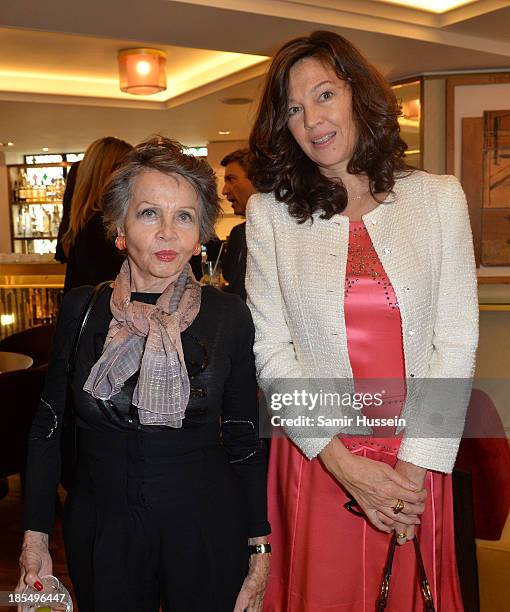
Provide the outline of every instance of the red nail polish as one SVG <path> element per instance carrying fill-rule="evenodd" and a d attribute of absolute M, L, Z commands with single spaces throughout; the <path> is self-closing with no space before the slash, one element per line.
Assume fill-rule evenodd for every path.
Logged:
<path fill-rule="evenodd" d="M 34 587 L 39 591 L 42 591 L 44 587 L 43 586 L 41 582 L 37 581 L 34 583 Z"/>

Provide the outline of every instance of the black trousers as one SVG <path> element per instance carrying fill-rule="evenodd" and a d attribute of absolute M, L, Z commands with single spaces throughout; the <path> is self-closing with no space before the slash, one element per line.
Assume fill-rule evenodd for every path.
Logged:
<path fill-rule="evenodd" d="M 244 504 L 236 478 L 228 463 L 223 448 L 216 444 L 177 453 L 169 452 L 168 438 L 164 432 L 145 434 L 138 432 L 87 432 L 80 435 L 80 455 L 77 473 L 64 507 L 64 533 L 69 570 L 78 601 L 79 612 L 157 612 L 161 602 L 164 612 L 231 612 L 247 572 L 248 556 Z"/>

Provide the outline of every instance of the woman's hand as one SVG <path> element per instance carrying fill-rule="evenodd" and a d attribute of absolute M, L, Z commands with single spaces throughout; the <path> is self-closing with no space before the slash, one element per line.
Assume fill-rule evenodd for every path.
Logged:
<path fill-rule="evenodd" d="M 249 570 L 236 601 L 234 612 L 261 612 L 263 601 L 269 575 L 270 563 L 270 553 L 262 553 L 250 555 Z M 267 543 L 267 537 L 260 537 L 256 538 L 250 538 L 249 543 L 251 545 Z"/>
<path fill-rule="evenodd" d="M 427 472 L 427 470 L 413 464 L 398 460 L 395 466 L 395 471 L 415 483 L 420 489 L 424 489 L 424 483 Z M 412 540 L 415 534 L 415 529 L 414 525 L 406 525 L 396 520 L 394 528 L 397 534 L 405 534 L 405 537 L 397 537 L 397 544 L 402 545 L 411 540 Z"/>
<path fill-rule="evenodd" d="M 19 559 L 20 571 L 20 578 L 15 590 L 16 593 L 21 593 L 27 585 L 36 588 L 36 590 L 42 590 L 41 576 L 52 575 L 52 562 L 48 547 L 48 534 L 34 531 L 27 530 L 24 535 L 21 554 Z M 22 608 L 18 606 L 17 611 L 21 612 Z"/>
<path fill-rule="evenodd" d="M 383 462 L 377 461 L 351 454 L 338 438 L 334 438 L 321 452 L 319 456 L 325 467 L 351 494 L 365 513 L 368 519 L 376 528 L 389 533 L 394 529 L 397 517 L 406 527 L 420 523 L 418 515 L 423 512 L 426 493 L 420 485 Z M 400 514 L 395 515 L 393 508 L 398 499 L 404 500 L 404 508 Z"/>

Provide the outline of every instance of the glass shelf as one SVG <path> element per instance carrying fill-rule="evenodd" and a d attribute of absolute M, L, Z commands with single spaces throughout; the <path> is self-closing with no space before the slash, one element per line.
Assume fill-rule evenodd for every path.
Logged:
<path fill-rule="evenodd" d="M 24 254 L 43 253 L 54 253 L 56 249 L 58 228 L 61 222 L 63 211 L 63 195 L 67 170 L 72 164 L 66 160 L 55 163 L 31 164 L 15 164 L 8 167 L 9 177 L 11 232 L 11 246 L 13 253 Z"/>
<path fill-rule="evenodd" d="M 35 205 L 39 206 L 42 205 L 46 206 L 51 205 L 61 205 L 64 203 L 63 202 L 60 198 L 59 200 L 47 201 L 11 201 L 11 206 L 17 206 L 22 205 L 24 206 L 29 205 L 27 206 Z"/>
<path fill-rule="evenodd" d="M 59 237 L 55 235 L 38 235 L 36 236 L 14 236 L 13 239 L 16 240 L 55 240 Z"/>

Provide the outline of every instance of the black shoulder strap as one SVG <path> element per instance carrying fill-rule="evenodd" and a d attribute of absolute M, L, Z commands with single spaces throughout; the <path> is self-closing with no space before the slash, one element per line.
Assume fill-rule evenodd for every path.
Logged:
<path fill-rule="evenodd" d="M 75 407 L 72 397 L 72 386 L 71 386 L 79 344 L 94 306 L 100 294 L 104 291 L 111 281 L 105 281 L 95 287 L 85 302 L 77 323 L 67 365 L 67 396 L 62 427 L 61 448 L 61 455 L 62 459 L 60 480 L 65 489 L 69 490 L 77 463 L 78 451 L 78 436 Z"/>
<path fill-rule="evenodd" d="M 105 281 L 95 286 L 87 301 L 85 303 L 84 307 L 77 324 L 74 335 L 68 362 L 67 369 L 68 381 L 71 381 L 74 373 L 76 358 L 80 342 L 94 306 L 98 298 L 101 294 L 111 283 L 111 281 Z"/>

